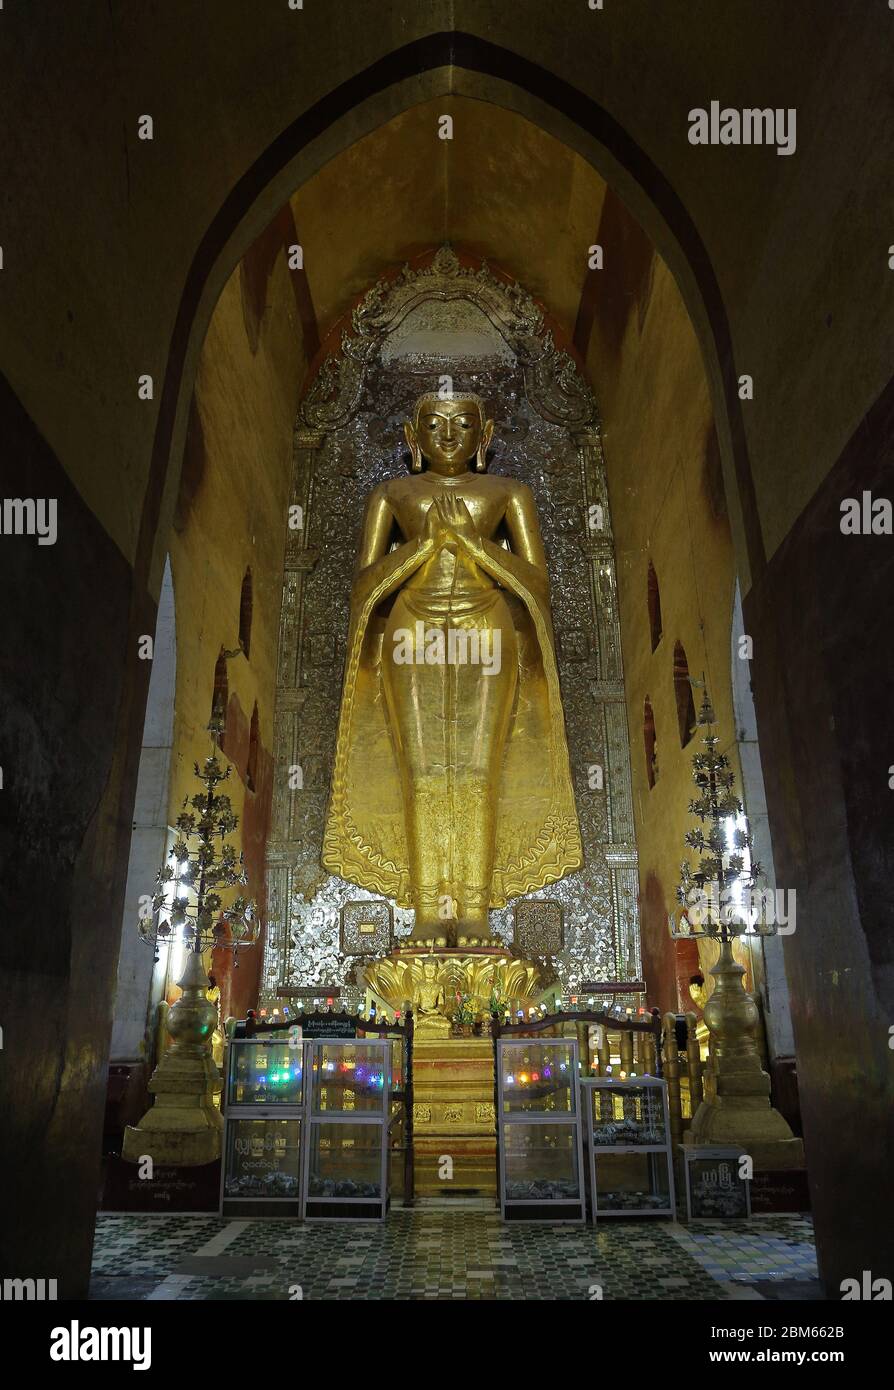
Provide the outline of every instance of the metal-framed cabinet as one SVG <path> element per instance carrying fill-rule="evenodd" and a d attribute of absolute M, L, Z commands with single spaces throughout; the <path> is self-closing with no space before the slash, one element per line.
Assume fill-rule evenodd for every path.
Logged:
<path fill-rule="evenodd" d="M 674 1175 L 666 1082 L 660 1078 L 646 1075 L 627 1077 L 580 1077 L 581 1107 L 585 1114 L 590 1183 L 590 1206 L 593 1220 L 613 1216 L 676 1216 Z"/>
<path fill-rule="evenodd" d="M 740 1161 L 745 1155 L 745 1149 L 720 1146 L 702 1146 L 682 1144 L 679 1148 L 684 1173 L 687 1222 L 696 1219 L 749 1219 L 751 1215 L 750 1182 L 748 1177 L 740 1175 Z"/>
<path fill-rule="evenodd" d="M 568 1038 L 499 1038 L 497 1044 L 497 1079 L 500 1207 L 503 1219 L 583 1222 L 586 1218 L 580 1109 L 578 1093 L 579 1058 L 577 1042 Z"/>
<path fill-rule="evenodd" d="M 389 1204 L 388 1169 L 391 1119 L 392 1045 L 389 1039 L 364 1039 L 355 1040 L 319 1039 L 307 1042 L 308 1109 L 304 1182 L 304 1212 L 306 1220 L 357 1219 L 384 1219 Z"/>
<path fill-rule="evenodd" d="M 228 1042 L 220 1200 L 221 1215 L 264 1215 L 301 1216 L 306 1109 L 304 1045 L 285 1034 L 253 1038 L 232 1038 Z"/>

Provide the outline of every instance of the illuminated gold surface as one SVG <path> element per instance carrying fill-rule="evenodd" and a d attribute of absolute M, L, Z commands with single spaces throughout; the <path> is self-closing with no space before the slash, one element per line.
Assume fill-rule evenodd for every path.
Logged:
<path fill-rule="evenodd" d="M 422 1017 L 434 1011 L 451 1013 L 451 1002 L 458 994 L 469 995 L 475 1016 L 487 1018 L 492 995 L 515 1010 L 518 1006 L 527 1009 L 539 1003 L 550 984 L 547 971 L 537 964 L 507 956 L 504 949 L 494 949 L 472 955 L 459 951 L 443 951 L 431 956 L 402 948 L 387 958 L 368 964 L 363 971 L 364 981 L 380 1000 L 394 1010 L 400 1010 L 408 1000 L 414 1007 L 417 1037 L 433 1030 L 422 1026 Z M 441 1001 L 434 1007 L 434 992 L 440 993 Z"/>
<path fill-rule="evenodd" d="M 490 1195 L 496 1192 L 493 1048 L 490 1038 L 421 1039 L 414 1046 L 414 1106 L 413 1129 L 415 1195 L 448 1197 L 456 1193 Z"/>
<path fill-rule="evenodd" d="M 322 337 L 352 301 L 390 264 L 397 264 L 446 239 L 501 265 L 546 304 L 569 334 L 573 332 L 580 299 L 582 274 L 579 248 L 594 241 L 606 192 L 605 179 L 583 157 L 533 121 L 489 102 L 451 93 L 422 103 L 389 119 L 317 170 L 293 195 L 291 204 L 304 248 L 304 262 Z M 442 142 L 432 158 L 432 134 L 442 113 L 451 114 L 461 138 Z M 563 236 L 555 236 L 556 208 L 562 208 Z M 482 150 L 500 150 L 499 160 L 480 158 Z M 411 222 L 401 212 L 412 207 Z"/>
<path fill-rule="evenodd" d="M 437 963 L 433 957 L 427 957 L 422 962 L 420 975 L 413 987 L 412 999 L 415 1017 L 415 1031 L 417 1037 L 448 1037 L 452 1028 L 446 1013 L 446 994 Z"/>
<path fill-rule="evenodd" d="M 415 936 L 424 940 L 452 933 L 471 942 L 488 936 L 488 908 L 559 879 L 582 864 L 581 842 L 571 782 L 550 614 L 547 572 L 537 516 L 528 487 L 481 471 L 492 429 L 475 398 L 421 399 L 406 432 L 413 456 L 413 474 L 377 486 L 368 499 L 353 594 L 344 690 L 323 861 L 331 872 L 416 910 Z M 394 659 L 403 631 L 415 633 L 419 622 L 427 633 L 460 630 L 476 640 L 500 660 L 402 664 Z"/>

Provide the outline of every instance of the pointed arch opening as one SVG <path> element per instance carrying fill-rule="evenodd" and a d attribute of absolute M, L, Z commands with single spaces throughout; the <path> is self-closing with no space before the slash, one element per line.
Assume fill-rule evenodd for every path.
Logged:
<path fill-rule="evenodd" d="M 648 694 L 644 700 L 643 723 L 643 731 L 647 778 L 650 789 L 654 786 L 658 778 L 657 745 L 653 708 Z"/>
<path fill-rule="evenodd" d="M 253 611 L 253 586 L 251 569 L 249 566 L 245 572 L 241 587 L 239 621 L 239 643 L 246 658 L 250 657 L 251 634 Z"/>
<path fill-rule="evenodd" d="M 249 748 L 246 779 L 246 784 L 249 791 L 256 794 L 258 787 L 259 733 L 259 714 L 257 701 L 255 701 L 250 724 Z"/>
<path fill-rule="evenodd" d="M 651 648 L 653 652 L 657 649 L 662 636 L 662 623 L 660 593 L 657 576 L 653 563 L 650 558 L 648 565 L 647 586 L 647 601 Z"/>
<path fill-rule="evenodd" d="M 673 681 L 680 743 L 681 748 L 686 747 L 696 730 L 697 720 L 687 658 L 682 644 L 677 640 L 674 647 Z"/>

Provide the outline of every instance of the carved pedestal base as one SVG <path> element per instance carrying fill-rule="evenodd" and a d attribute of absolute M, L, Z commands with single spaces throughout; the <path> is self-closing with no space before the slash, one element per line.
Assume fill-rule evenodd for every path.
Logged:
<path fill-rule="evenodd" d="M 154 1072 L 148 1086 L 156 1101 L 137 1126 L 126 1127 L 122 1155 L 125 1160 L 136 1163 L 148 1155 L 155 1164 L 191 1166 L 209 1163 L 220 1157 L 223 1119 L 214 1103 L 214 1094 L 221 1089 L 221 1076 L 210 1052 L 217 1011 L 204 995 L 209 983 L 199 954 L 189 953 L 185 972 L 179 984 L 184 993 L 167 1014 L 167 1029 L 174 1040 Z"/>
<path fill-rule="evenodd" d="M 723 942 L 717 964 L 710 971 L 717 982 L 703 1013 L 711 1037 L 711 1054 L 703 1075 L 704 1097 L 683 1140 L 688 1145 L 740 1146 L 753 1159 L 755 1170 L 784 1169 L 804 1166 L 803 1142 L 794 1136 L 788 1123 L 770 1103 L 770 1077 L 762 1070 L 755 1035 L 759 1020 L 757 1006 L 743 989 L 744 968 L 734 959 L 730 942 Z"/>
<path fill-rule="evenodd" d="M 418 1197 L 496 1196 L 494 1084 L 492 1043 L 487 1038 L 450 1038 L 416 1040 L 413 1050 L 414 1082 L 414 1115 L 413 1119 L 415 1190 Z"/>

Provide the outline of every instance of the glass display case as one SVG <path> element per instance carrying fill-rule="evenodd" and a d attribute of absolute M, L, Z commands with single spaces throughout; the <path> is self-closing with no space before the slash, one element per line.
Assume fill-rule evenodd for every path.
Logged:
<path fill-rule="evenodd" d="M 551 1114 L 555 1116 L 574 1116 L 577 1108 L 577 1083 L 578 1073 L 576 1041 L 563 1038 L 544 1040 L 520 1039 L 500 1039 L 500 1064 L 501 1110 L 507 1116 L 517 1117 L 523 1114 Z"/>
<path fill-rule="evenodd" d="M 304 1108 L 304 1058 L 302 1045 L 293 1046 L 287 1037 L 267 1037 L 254 1039 L 234 1039 L 230 1041 L 227 1074 L 226 1106 L 228 1111 L 234 1109 L 279 1107 Z"/>
<path fill-rule="evenodd" d="M 305 1045 L 285 1032 L 254 1038 L 230 1038 L 227 1052 L 220 1210 L 222 1215 L 263 1215 L 265 1205 L 274 1214 L 302 1216 L 305 1122 Z"/>
<path fill-rule="evenodd" d="M 304 1173 L 304 1211 L 307 1219 L 384 1219 L 389 1199 L 388 1180 L 389 1131 L 391 1119 L 392 1045 L 389 1039 L 327 1040 L 309 1041 L 306 1056 L 309 1080 L 309 1105 L 306 1140 L 307 1156 Z"/>
<path fill-rule="evenodd" d="M 653 1215 L 675 1217 L 675 1192 L 666 1084 L 661 1078 L 650 1076 L 590 1077 L 580 1079 L 581 1106 L 585 1115 L 585 1129 L 589 1160 L 590 1209 L 595 1222 L 601 1216 Z"/>
<path fill-rule="evenodd" d="M 339 1040 L 316 1040 L 309 1044 L 312 1094 L 311 1110 L 314 1115 L 348 1116 L 363 1115 L 382 1119 L 389 1109 L 391 1066 L 391 1044 L 389 1040 L 368 1040 L 349 1041 Z"/>
<path fill-rule="evenodd" d="M 591 1186 L 591 1194 L 595 1192 L 595 1200 L 591 1197 L 591 1209 L 595 1218 L 612 1215 L 630 1216 L 639 1215 L 674 1215 L 670 1193 L 670 1171 L 662 1155 L 640 1149 L 622 1151 L 614 1150 L 600 1151 L 591 1169 L 591 1182 L 595 1174 L 595 1188 Z"/>
<path fill-rule="evenodd" d="M 381 1200 L 384 1186 L 383 1145 L 384 1127 L 377 1124 L 351 1123 L 339 1119 L 330 1121 L 319 1120 L 312 1125 L 309 1145 L 307 1190 L 308 1198 Z"/>
<path fill-rule="evenodd" d="M 583 1093 L 591 1095 L 591 1134 L 595 1147 L 664 1147 L 669 1141 L 664 1084 L 657 1078 L 630 1080 L 620 1080 L 604 1086 L 591 1086 L 591 1082 L 602 1078 L 586 1078 L 582 1080 Z"/>
<path fill-rule="evenodd" d="M 500 1202 L 503 1219 L 585 1221 L 582 1146 L 577 1086 L 579 1070 L 577 1042 L 566 1038 L 551 1039 L 499 1038 L 497 1049 Z"/>
<path fill-rule="evenodd" d="M 284 1198 L 300 1202 L 300 1173 L 302 1119 L 298 1118 L 252 1118 L 230 1118 L 226 1131 L 223 1198 L 244 1201 L 262 1201 Z"/>

